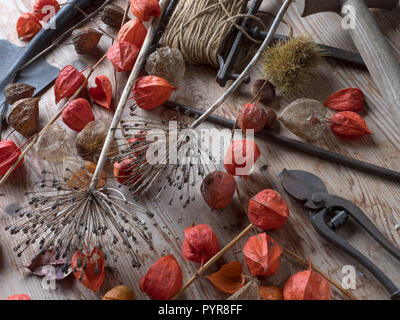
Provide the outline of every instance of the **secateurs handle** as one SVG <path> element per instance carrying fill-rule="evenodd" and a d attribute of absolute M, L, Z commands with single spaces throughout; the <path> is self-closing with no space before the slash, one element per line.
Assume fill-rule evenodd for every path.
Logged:
<path fill-rule="evenodd" d="M 323 207 L 330 209 L 334 209 L 345 210 L 348 214 L 352 218 L 372 237 L 387 251 L 395 258 L 400 262 L 400 249 L 392 244 L 376 227 L 360 208 L 358 207 L 352 202 L 341 197 L 324 193 L 315 193 L 312 197 L 312 204 L 306 202 L 306 206 L 310 208 L 310 209 L 314 209 L 313 204 L 323 204 Z"/>
<path fill-rule="evenodd" d="M 354 248 L 350 244 L 337 234 L 327 225 L 326 220 L 329 211 L 325 208 L 317 213 L 313 212 L 310 213 L 310 219 L 313 226 L 319 235 L 326 240 L 336 247 L 340 249 L 366 268 L 385 288 L 391 295 L 391 299 L 396 300 L 400 299 L 400 290 L 376 265 L 359 251 Z"/>

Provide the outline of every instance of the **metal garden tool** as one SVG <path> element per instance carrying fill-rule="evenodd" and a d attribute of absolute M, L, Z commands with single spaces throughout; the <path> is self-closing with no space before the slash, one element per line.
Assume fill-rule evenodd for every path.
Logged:
<path fill-rule="evenodd" d="M 5 40 L 0 40 L 0 116 L 3 121 L 7 110 L 7 105 L 4 95 L 4 88 L 9 84 L 15 82 L 26 83 L 36 88 L 34 96 L 38 95 L 50 85 L 54 82 L 59 73 L 59 69 L 47 63 L 43 56 L 37 57 L 40 53 L 51 45 L 58 35 L 78 17 L 82 17 L 82 23 L 89 19 L 83 17 L 81 12 L 76 7 L 84 10 L 93 4 L 94 0 L 73 0 L 64 5 L 53 18 L 49 21 L 49 25 L 55 26 L 55 29 L 49 28 L 43 28 L 31 41 L 27 47 L 18 47 Z"/>
<path fill-rule="evenodd" d="M 367 269 L 385 288 L 389 292 L 391 299 L 400 300 L 400 289 L 368 258 L 348 243 L 348 242 L 335 232 L 346 223 L 348 219 L 352 219 L 361 227 L 389 253 L 396 259 L 400 261 L 400 249 L 395 246 L 387 239 L 382 234 L 360 208 L 353 203 L 341 197 L 329 194 L 324 182 L 318 177 L 311 173 L 304 171 L 284 169 L 280 175 L 282 186 L 289 195 L 298 200 L 305 202 L 305 206 L 309 210 L 309 216 L 312 225 L 319 235 L 337 248 L 343 251 Z"/>
<path fill-rule="evenodd" d="M 297 0 L 298 13 L 303 17 L 322 12 L 335 12 L 344 16 L 345 21 L 354 42 L 365 62 L 377 87 L 380 91 L 385 101 L 392 109 L 392 117 L 396 124 L 400 125 L 400 63 L 392 51 L 384 36 L 370 12 L 368 8 L 373 8 L 390 10 L 394 10 L 400 6 L 399 0 L 301 0 Z"/>

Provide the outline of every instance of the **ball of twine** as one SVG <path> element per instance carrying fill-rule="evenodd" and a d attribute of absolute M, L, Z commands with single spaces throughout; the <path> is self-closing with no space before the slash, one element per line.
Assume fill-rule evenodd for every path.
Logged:
<path fill-rule="evenodd" d="M 251 18 L 258 22 L 263 29 L 267 28 L 260 18 L 243 13 L 246 9 L 248 0 L 186 0 L 184 1 L 179 1 L 165 32 L 161 40 L 162 46 L 168 46 L 172 48 L 177 48 L 181 51 L 185 61 L 191 64 L 207 64 L 217 68 L 219 67 L 217 56 L 220 46 L 229 34 L 233 26 L 243 32 L 246 37 L 254 43 L 259 43 L 261 42 L 251 37 L 236 21 L 243 18 Z"/>

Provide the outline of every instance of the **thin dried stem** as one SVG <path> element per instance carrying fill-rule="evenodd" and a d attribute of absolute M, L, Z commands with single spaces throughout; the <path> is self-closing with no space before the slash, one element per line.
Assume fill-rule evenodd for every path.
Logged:
<path fill-rule="evenodd" d="M 90 188 L 95 188 L 95 182 L 99 177 L 104 166 L 111 143 L 114 139 L 115 133 L 122 116 L 122 114 L 129 98 L 132 88 L 142 69 L 147 57 L 147 52 L 151 45 L 157 33 L 158 27 L 158 19 L 153 18 L 151 25 L 149 29 L 145 40 L 139 54 L 134 67 L 129 77 L 119 102 L 111 124 L 105 141 L 99 159 L 93 178 Z M 170 0 L 161 0 L 160 3 L 161 10 L 163 11 L 169 1 Z"/>
<path fill-rule="evenodd" d="M 254 225 L 250 224 L 237 236 L 232 240 L 206 263 L 198 270 L 182 288 L 179 292 L 172 297 L 171 300 L 176 300 L 192 283 L 220 258 L 223 255 L 228 251 L 239 241 L 251 230 L 252 230 L 253 226 Z"/>
<path fill-rule="evenodd" d="M 316 266 L 305 259 L 302 258 L 292 251 L 288 249 L 281 246 L 282 249 L 284 253 L 290 256 L 299 262 L 306 266 L 311 265 L 311 268 L 322 276 L 335 287 L 345 296 L 349 299 L 352 300 L 357 300 L 357 298 L 349 292 L 342 287 L 338 282 L 334 280 Z"/>

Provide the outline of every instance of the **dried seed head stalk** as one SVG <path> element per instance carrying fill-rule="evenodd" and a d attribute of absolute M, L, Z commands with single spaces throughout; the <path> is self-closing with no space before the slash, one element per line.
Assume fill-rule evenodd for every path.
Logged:
<path fill-rule="evenodd" d="M 177 112 L 176 116 L 167 121 L 159 121 L 135 114 L 135 107 L 132 107 L 131 116 L 136 118 L 133 120 L 121 121 L 123 135 L 128 143 L 121 143 L 118 151 L 114 150 L 114 154 L 109 160 L 114 163 L 130 160 L 124 172 L 130 172 L 123 183 L 135 197 L 139 197 L 155 184 L 159 186 L 157 198 L 167 186 L 175 188 L 170 200 L 171 205 L 176 197 L 183 202 L 183 208 L 195 199 L 195 191 L 193 187 L 202 182 L 203 178 L 210 172 L 209 165 L 215 167 L 215 161 L 204 142 L 207 137 L 200 135 L 199 131 L 190 129 L 190 123 L 196 118 L 190 114 Z"/>
<path fill-rule="evenodd" d="M 23 232 L 27 237 L 13 249 L 20 257 L 25 250 L 36 244 L 39 248 L 41 254 L 45 254 L 47 250 L 54 248 L 56 252 L 56 259 L 63 258 L 66 262 L 63 270 L 68 270 L 69 263 L 74 253 L 78 250 L 88 255 L 92 253 L 94 248 L 101 249 L 107 257 L 116 261 L 119 254 L 113 250 L 121 241 L 132 259 L 133 267 L 139 267 L 140 263 L 133 248 L 138 239 L 133 234 L 139 234 L 152 248 L 151 237 L 144 222 L 140 221 L 136 214 L 144 210 L 127 200 L 118 190 L 107 188 L 90 189 L 85 181 L 81 181 L 79 176 L 75 175 L 75 179 L 65 178 L 60 178 L 55 173 L 43 172 L 44 178 L 35 184 L 37 190 L 25 193 L 30 197 L 30 201 L 25 207 L 15 210 L 19 217 L 17 221 L 5 228 L 13 235 Z"/>
<path fill-rule="evenodd" d="M 262 62 L 265 77 L 283 94 L 287 94 L 296 93 L 304 87 L 312 78 L 312 72 L 319 66 L 322 61 L 323 51 L 312 41 L 310 37 L 302 35 L 287 42 L 279 42 L 274 46 L 265 50 Z"/>

